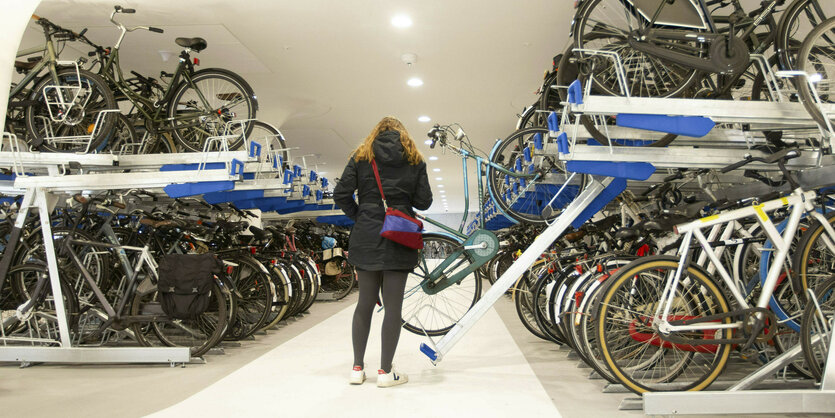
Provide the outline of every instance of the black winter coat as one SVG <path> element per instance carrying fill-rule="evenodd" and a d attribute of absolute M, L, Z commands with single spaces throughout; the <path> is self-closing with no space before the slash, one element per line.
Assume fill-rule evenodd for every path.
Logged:
<path fill-rule="evenodd" d="M 333 197 L 335 202 L 349 218 L 355 221 L 349 240 L 348 262 L 360 269 L 370 271 L 393 270 L 402 270 L 411 271 L 416 267 L 418 259 L 418 251 L 399 244 L 379 236 L 384 221 L 385 213 L 371 164 L 366 161 L 357 162 L 351 157 L 334 190 Z M 422 210 L 428 209 L 432 202 L 432 194 L 428 180 L 425 161 L 411 166 L 404 157 L 404 150 L 397 131 L 384 131 L 377 136 L 373 143 L 373 149 L 388 206 L 392 207 L 413 215 L 413 207 Z M 353 199 L 356 190 L 359 204 Z"/>

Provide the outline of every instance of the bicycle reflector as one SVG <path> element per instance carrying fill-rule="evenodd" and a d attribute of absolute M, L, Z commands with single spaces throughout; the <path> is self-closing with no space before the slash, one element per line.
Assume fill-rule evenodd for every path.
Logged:
<path fill-rule="evenodd" d="M 199 58 L 195 57 L 193 59 L 193 63 L 195 66 L 199 66 L 200 65 L 200 61 Z"/>
<path fill-rule="evenodd" d="M 232 274 L 233 270 L 233 266 L 229 265 L 231 266 L 227 266 L 226 271 L 227 274 Z"/>
<path fill-rule="evenodd" d="M 255 246 L 250 246 L 252 247 L 249 247 L 251 254 L 255 255 L 257 250 Z"/>

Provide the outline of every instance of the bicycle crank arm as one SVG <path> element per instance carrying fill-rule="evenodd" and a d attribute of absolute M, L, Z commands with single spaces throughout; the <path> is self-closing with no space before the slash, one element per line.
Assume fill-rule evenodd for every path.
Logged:
<path fill-rule="evenodd" d="M 462 249 L 453 253 L 449 256 L 429 274 L 429 279 L 421 285 L 425 293 L 429 295 L 434 295 L 453 285 L 458 283 L 468 275 L 472 273 L 490 260 L 478 260 L 471 263 L 467 260 L 458 260 L 458 257 L 466 250 Z M 470 264 L 465 268 L 451 275 L 447 275 L 446 271 L 451 271 L 465 262 Z M 457 261 L 456 266 L 449 267 Z"/>

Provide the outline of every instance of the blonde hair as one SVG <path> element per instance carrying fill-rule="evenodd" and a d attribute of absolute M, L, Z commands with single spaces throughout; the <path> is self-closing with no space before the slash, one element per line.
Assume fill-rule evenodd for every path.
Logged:
<path fill-rule="evenodd" d="M 385 131 L 397 131 L 400 135 L 400 141 L 403 146 L 406 159 L 411 165 L 415 165 L 423 161 L 423 157 L 417 149 L 413 140 L 404 126 L 397 118 L 390 116 L 386 116 L 374 127 L 370 133 L 353 153 L 353 157 L 355 161 L 370 161 L 374 159 L 373 144 L 376 137 L 381 133 Z"/>

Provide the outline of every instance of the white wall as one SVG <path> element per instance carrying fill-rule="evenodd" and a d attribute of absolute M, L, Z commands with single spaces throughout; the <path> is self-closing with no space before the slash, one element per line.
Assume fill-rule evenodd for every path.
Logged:
<path fill-rule="evenodd" d="M 2 13 L 0 17 L 0 26 L 3 31 L 3 36 L 0 36 L 0 127 L 5 126 L 5 118 L 13 69 L 13 65 L 22 36 L 31 17 L 41 0 L 0 0 L 0 9 Z"/>

